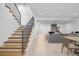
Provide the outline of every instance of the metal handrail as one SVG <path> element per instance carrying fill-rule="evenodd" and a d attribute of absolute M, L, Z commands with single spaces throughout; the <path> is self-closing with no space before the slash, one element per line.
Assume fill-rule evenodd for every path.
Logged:
<path fill-rule="evenodd" d="M 27 45 L 27 42 L 29 38 L 29 35 L 27 37 L 25 41 L 25 34 L 27 33 L 27 30 L 29 30 L 30 31 L 29 34 L 31 33 L 31 31 L 34 25 L 34 17 L 31 18 L 30 21 L 27 23 L 28 24 L 24 26 L 22 31 L 22 55 L 24 55 L 24 53 L 25 51 L 24 51 Z M 21 14 L 20 11 L 18 10 L 17 5 L 15 3 L 14 4 L 18 12 L 19 12 L 20 15 L 20 22 L 19 22 L 21 26 Z M 27 29 L 30 28 L 30 29 Z M 29 25 L 31 25 L 29 26 Z M 30 27 L 30 26 L 32 26 Z"/>
<path fill-rule="evenodd" d="M 20 19 L 19 23 L 21 26 L 21 14 L 18 8 L 17 7 L 16 3 L 14 3 L 14 7 L 15 6 L 17 10 L 20 15 Z"/>
<path fill-rule="evenodd" d="M 20 16 L 20 21 L 18 21 L 20 26 L 21 24 L 21 14 L 18 8 L 17 7 L 16 3 L 12 3 L 11 4 L 13 4 L 13 5 L 16 9 Z M 13 15 L 13 11 L 10 10 L 12 8 L 7 5 L 8 4 L 10 3 L 4 3 L 6 4 L 5 5 L 9 10 L 9 13 L 10 11 Z M 17 17 L 15 15 L 12 16 Z M 19 20 L 17 18 L 14 19 Z"/>
<path fill-rule="evenodd" d="M 26 47 L 29 40 L 30 35 L 33 27 L 34 25 L 34 18 L 32 17 L 29 22 L 28 22 L 26 26 L 23 27 L 22 34 L 22 55 L 23 55 L 25 51 L 24 51 Z M 28 31 L 29 31 L 29 32 L 28 33 Z M 27 35 L 26 36 L 26 34 L 27 34 Z"/>

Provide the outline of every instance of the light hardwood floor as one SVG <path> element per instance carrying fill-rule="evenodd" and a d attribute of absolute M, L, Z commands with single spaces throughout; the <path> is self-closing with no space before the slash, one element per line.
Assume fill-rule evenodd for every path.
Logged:
<path fill-rule="evenodd" d="M 66 49 L 64 49 L 63 53 L 61 53 L 61 49 L 62 43 L 48 43 L 46 39 L 45 40 L 45 35 L 44 34 L 40 35 L 42 34 L 38 35 L 38 38 L 33 41 L 33 45 L 32 43 L 30 50 L 31 49 L 29 53 L 28 51 L 26 55 L 31 56 L 66 56 Z M 75 56 L 75 54 L 71 53 L 69 53 L 69 56 Z"/>

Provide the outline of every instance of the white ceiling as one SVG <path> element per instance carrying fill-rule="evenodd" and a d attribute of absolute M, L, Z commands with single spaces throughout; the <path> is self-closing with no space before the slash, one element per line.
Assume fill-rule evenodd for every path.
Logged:
<path fill-rule="evenodd" d="M 79 3 L 29 3 L 24 5 L 31 7 L 33 14 L 37 17 L 75 17 L 79 16 Z"/>
<path fill-rule="evenodd" d="M 24 5 L 24 6 L 29 6 L 32 9 L 32 11 L 35 17 L 40 18 L 42 19 L 45 20 L 45 19 L 53 19 L 53 16 L 54 18 L 59 18 L 59 19 L 62 19 L 63 18 L 63 20 L 67 20 L 68 23 L 68 20 L 67 19 L 69 19 L 69 21 L 79 17 L 79 3 L 23 3 L 22 5 Z M 57 20 L 55 19 L 57 23 Z M 62 20 L 59 20 L 62 21 Z M 51 21 L 48 21 L 51 22 Z M 59 22 L 59 21 L 58 22 Z M 64 22 L 64 21 L 63 21 Z M 61 22 L 60 23 L 61 23 Z"/>

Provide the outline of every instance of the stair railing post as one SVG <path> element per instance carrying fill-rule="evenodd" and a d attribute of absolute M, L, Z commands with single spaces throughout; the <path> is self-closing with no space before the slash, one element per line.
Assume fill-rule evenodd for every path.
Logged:
<path fill-rule="evenodd" d="M 23 40 L 24 42 L 23 37 L 24 34 L 22 30 L 22 56 L 24 53 L 24 49 L 23 42 L 24 44 Z"/>

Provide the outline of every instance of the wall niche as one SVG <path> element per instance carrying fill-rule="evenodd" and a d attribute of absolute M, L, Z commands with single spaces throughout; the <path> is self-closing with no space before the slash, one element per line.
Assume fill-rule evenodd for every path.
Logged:
<path fill-rule="evenodd" d="M 60 27 L 57 26 L 57 24 L 51 24 L 51 32 L 55 32 L 53 33 L 58 32 L 59 33 L 60 32 L 59 29 Z"/>

